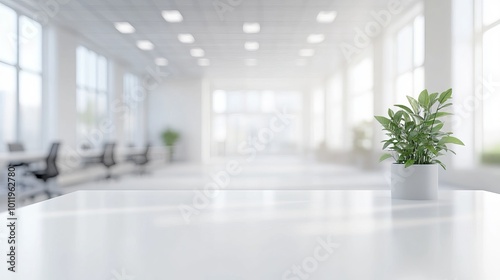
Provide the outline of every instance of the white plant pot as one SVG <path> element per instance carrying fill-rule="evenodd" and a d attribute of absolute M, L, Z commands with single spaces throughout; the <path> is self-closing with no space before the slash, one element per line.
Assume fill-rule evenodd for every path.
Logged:
<path fill-rule="evenodd" d="M 405 164 L 393 164 L 391 168 L 391 194 L 393 199 L 420 200 L 436 200 L 438 197 L 438 165 L 436 164 L 415 165 L 405 168 Z"/>

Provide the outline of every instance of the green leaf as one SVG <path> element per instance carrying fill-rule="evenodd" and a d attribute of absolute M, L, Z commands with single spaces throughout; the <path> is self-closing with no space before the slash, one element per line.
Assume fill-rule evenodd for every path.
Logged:
<path fill-rule="evenodd" d="M 406 160 L 405 167 L 406 168 L 414 164 L 414 160 L 413 159 L 411 159 L 407 161 Z"/>
<path fill-rule="evenodd" d="M 387 159 L 392 157 L 392 155 L 387 153 L 384 154 L 380 157 L 379 162 L 381 162 Z"/>
<path fill-rule="evenodd" d="M 388 110 L 388 114 L 390 118 L 393 118 L 394 117 L 394 113 L 392 109 L 391 111 L 390 107 Z"/>
<path fill-rule="evenodd" d="M 415 114 L 418 114 L 419 112 L 419 108 L 420 108 L 419 104 L 417 100 L 410 96 L 407 96 L 407 98 L 410 103 L 411 107 L 412 107 Z"/>
<path fill-rule="evenodd" d="M 423 90 L 420 94 L 418 98 L 418 101 L 422 107 L 427 108 L 429 107 L 430 103 L 430 99 L 429 94 L 427 90 Z"/>
<path fill-rule="evenodd" d="M 439 95 L 439 102 L 442 104 L 443 103 L 452 97 L 452 90 L 451 88 L 447 90 Z"/>
<path fill-rule="evenodd" d="M 439 142 L 439 144 L 444 144 L 448 143 L 460 145 L 465 146 L 465 145 L 462 141 L 455 137 L 449 136 L 445 136 L 447 137 L 443 137 Z"/>
<path fill-rule="evenodd" d="M 446 167 L 441 161 L 437 160 L 433 160 L 432 163 L 438 163 L 442 168 L 446 170 Z"/>
<path fill-rule="evenodd" d="M 382 116 L 375 116 L 375 119 L 381 124 L 385 127 L 388 127 L 391 122 L 392 121 L 387 118 Z"/>
<path fill-rule="evenodd" d="M 393 105 L 395 106 L 403 109 L 409 113 L 410 114 L 414 114 L 414 112 L 408 107 L 404 105 L 399 105 L 399 104 L 397 105 Z"/>
<path fill-rule="evenodd" d="M 433 93 L 429 95 L 430 101 L 430 105 L 432 106 L 437 100 L 437 96 L 438 98 L 439 93 L 435 92 L 437 93 Z"/>
<path fill-rule="evenodd" d="M 438 124 L 434 126 L 431 130 L 431 132 L 437 132 L 441 130 L 444 125 L 443 123 L 438 123 Z"/>

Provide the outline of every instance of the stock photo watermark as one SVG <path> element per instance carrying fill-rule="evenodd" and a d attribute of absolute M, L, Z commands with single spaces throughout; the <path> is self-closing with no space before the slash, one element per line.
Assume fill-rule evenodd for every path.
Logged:
<path fill-rule="evenodd" d="M 332 240 L 334 236 L 330 235 L 326 237 L 319 237 L 316 239 L 317 243 L 311 255 L 304 258 L 297 264 L 292 265 L 289 270 L 285 271 L 282 276 L 282 280 L 302 280 L 309 279 L 318 269 L 321 263 L 325 262 L 327 260 L 334 254 L 335 250 L 341 246 Z"/>
<path fill-rule="evenodd" d="M 223 21 L 225 20 L 225 14 L 229 12 L 233 12 L 236 8 L 242 4 L 243 0 L 216 0 L 212 2 L 212 4 L 220 20 Z"/>
<path fill-rule="evenodd" d="M 282 132 L 289 126 L 295 118 L 295 116 L 287 113 L 284 107 L 280 112 L 276 112 L 274 116 L 269 121 L 268 126 L 260 129 L 257 134 L 246 141 L 241 142 L 238 146 L 238 153 L 245 157 L 244 162 L 236 160 L 231 160 L 226 163 L 225 169 L 210 175 L 212 180 L 204 186 L 202 190 L 195 191 L 191 205 L 181 204 L 178 208 L 186 224 L 189 224 L 193 215 L 200 215 L 201 211 L 207 208 L 210 204 L 211 200 L 215 198 L 219 195 L 221 190 L 226 189 L 230 184 L 232 177 L 240 174 L 243 169 L 242 165 L 253 161 L 259 152 L 263 151 L 271 143 L 278 133 Z"/>
<path fill-rule="evenodd" d="M 380 35 L 386 27 L 387 28 L 390 24 L 394 16 L 400 14 L 403 10 L 403 5 L 401 0 L 391 0 L 387 5 L 386 9 L 378 11 L 371 11 L 370 14 L 373 20 L 366 23 L 363 28 L 356 27 L 354 30 L 355 34 L 352 43 L 342 42 L 339 47 L 344 57 L 348 62 L 352 61 L 354 57 L 362 53 L 364 49 L 371 45 L 373 39 Z"/>
<path fill-rule="evenodd" d="M 135 276 L 134 276 L 129 273 L 123 268 L 122 267 L 121 271 L 113 270 L 111 273 L 113 277 L 109 280 L 134 280 L 136 279 Z"/>

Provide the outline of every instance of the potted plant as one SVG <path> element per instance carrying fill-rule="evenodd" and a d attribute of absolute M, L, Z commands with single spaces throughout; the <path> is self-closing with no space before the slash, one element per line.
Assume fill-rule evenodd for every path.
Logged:
<path fill-rule="evenodd" d="M 174 151 L 174 147 L 176 143 L 180 137 L 180 135 L 177 131 L 170 129 L 166 129 L 162 134 L 162 138 L 164 142 L 164 143 L 167 147 L 168 153 L 168 160 L 171 161 L 173 160 Z"/>
<path fill-rule="evenodd" d="M 441 119 L 452 114 L 443 110 L 451 106 L 452 88 L 440 94 L 436 93 L 429 94 L 427 90 L 421 92 L 417 100 L 407 95 L 410 106 L 394 105 L 400 109 L 396 112 L 388 108 L 388 117 L 374 116 L 383 127 L 389 139 L 383 140 L 383 149 L 391 152 L 381 155 L 380 162 L 392 157 L 395 162 L 391 168 L 391 187 L 392 197 L 396 199 L 438 199 L 438 165 L 446 169 L 444 164 L 438 158 L 448 152 L 456 153 L 448 148 L 448 144 L 464 145 L 462 141 L 452 136 L 452 132 L 442 132 L 444 124 Z"/>

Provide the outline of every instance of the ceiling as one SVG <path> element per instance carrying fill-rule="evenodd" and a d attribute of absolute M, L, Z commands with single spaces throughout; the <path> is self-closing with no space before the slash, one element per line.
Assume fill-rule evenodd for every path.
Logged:
<path fill-rule="evenodd" d="M 215 79 L 234 79 L 243 78 L 291 80 L 316 78 L 331 70 L 343 60 L 339 48 L 339 43 L 344 42 L 352 43 L 355 34 L 354 27 L 362 27 L 372 19 L 369 11 L 386 9 L 388 0 L 169 0 L 63 0 L 60 8 L 53 20 L 78 33 L 107 55 L 117 59 L 138 73 L 145 72 L 148 66 L 154 66 L 155 57 L 165 57 L 169 60 L 168 71 L 175 77 L 207 77 Z M 180 10 L 185 20 L 180 23 L 168 23 L 161 17 L 161 10 Z M 210 66 L 204 67 L 197 65 L 197 59 L 189 55 L 192 47 L 199 47 L 205 50 L 205 58 L 210 59 Z M 319 11 L 337 10 L 337 17 L 333 23 L 317 23 L 316 18 Z M 132 34 L 121 34 L 114 27 L 113 22 L 130 22 L 137 31 Z M 302 66 L 295 65 L 301 48 L 313 48 L 316 55 L 305 59 L 306 64 Z M 243 22 L 260 22 L 261 32 L 257 34 L 245 34 L 242 29 Z M 221 18 L 213 4 L 216 1 L 236 5 Z M 177 40 L 178 33 L 192 33 L 196 40 L 195 44 L 183 44 Z M 326 38 L 321 44 L 311 44 L 306 41 L 308 34 L 319 33 L 325 34 Z M 151 51 L 138 50 L 136 40 L 151 40 L 156 48 Z M 258 41 L 261 49 L 255 51 L 246 51 L 243 44 L 247 41 Z M 258 64 L 254 66 L 245 66 L 245 59 L 256 59 Z M 36 5 L 37 0 L 22 0 L 25 4 Z"/>

